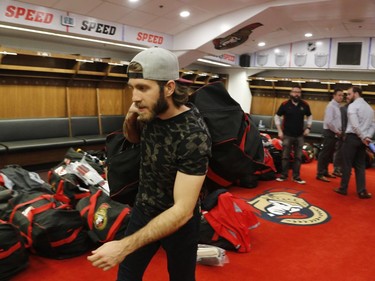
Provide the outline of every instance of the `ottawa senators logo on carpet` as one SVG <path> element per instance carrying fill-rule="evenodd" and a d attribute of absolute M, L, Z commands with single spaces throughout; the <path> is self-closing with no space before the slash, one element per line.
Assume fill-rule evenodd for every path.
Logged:
<path fill-rule="evenodd" d="M 298 196 L 304 192 L 298 191 L 290 192 L 291 190 L 287 189 L 282 191 L 278 190 L 268 190 L 255 198 L 254 198 L 247 202 L 255 208 L 257 215 L 262 218 L 276 223 L 300 226 L 308 226 L 320 224 L 328 222 L 330 220 L 330 216 L 327 212 L 316 206 L 313 206 L 304 199 Z"/>

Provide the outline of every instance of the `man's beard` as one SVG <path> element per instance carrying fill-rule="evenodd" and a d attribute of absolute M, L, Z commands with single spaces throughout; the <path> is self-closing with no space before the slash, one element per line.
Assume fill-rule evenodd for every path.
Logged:
<path fill-rule="evenodd" d="M 144 122 L 149 122 L 155 118 L 157 116 L 167 111 L 169 107 L 169 106 L 162 92 L 160 92 L 159 95 L 159 97 L 155 104 L 150 109 L 150 115 L 148 116 L 140 116 L 139 119 Z"/>
<path fill-rule="evenodd" d="M 291 96 L 292 101 L 297 103 L 298 102 L 302 99 L 298 96 Z"/>
<path fill-rule="evenodd" d="M 165 98 L 163 93 L 161 91 L 159 94 L 159 97 L 156 104 L 154 106 L 152 110 L 153 114 L 154 112 L 154 117 L 167 111 L 169 107 L 169 106 Z"/>

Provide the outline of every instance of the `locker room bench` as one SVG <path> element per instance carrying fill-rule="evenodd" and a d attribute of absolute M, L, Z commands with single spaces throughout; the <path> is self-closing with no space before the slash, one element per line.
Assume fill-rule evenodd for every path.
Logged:
<path fill-rule="evenodd" d="M 311 127 L 311 130 L 309 134 L 306 138 L 311 139 L 320 140 L 321 142 L 323 138 L 322 133 L 323 135 L 323 121 L 313 120 Z"/>
<path fill-rule="evenodd" d="M 258 129 L 261 133 L 266 133 L 271 135 L 271 137 L 277 137 L 277 129 L 273 122 L 274 116 L 264 115 L 250 114 L 251 117 L 255 124 L 257 125 Z M 315 120 L 313 120 L 310 133 L 305 138 L 307 141 L 320 142 L 322 141 L 323 137 L 322 138 L 323 128 L 323 121 Z M 259 128 L 259 126 L 261 120 L 264 127 Z M 306 126 L 306 121 L 305 123 L 305 128 Z"/>
<path fill-rule="evenodd" d="M 257 126 L 259 131 L 262 133 L 266 133 L 275 134 L 277 135 L 277 130 L 275 126 L 272 124 L 274 123 L 273 120 L 274 117 L 275 116 L 250 114 L 251 118 Z M 259 126 L 261 122 L 262 126 Z"/>
<path fill-rule="evenodd" d="M 116 115 L 107 115 L 105 116 L 101 116 L 100 120 L 102 128 L 102 134 L 100 134 L 100 127 L 98 118 L 90 116 L 76 117 L 71 117 L 72 136 L 83 140 L 85 144 L 104 144 L 107 135 L 112 132 L 121 129 L 123 124 L 124 116 Z"/>
<path fill-rule="evenodd" d="M 102 134 L 100 134 L 98 117 L 72 117 L 70 121 L 69 118 L 38 118 L 16 119 L 0 119 L 0 167 L 9 164 L 18 164 L 22 166 L 35 165 L 39 164 L 57 162 L 62 160 L 68 148 L 72 147 L 87 150 L 93 149 L 95 150 L 104 148 L 105 140 L 107 134 L 116 130 L 121 129 L 124 116 L 112 116 L 101 116 Z M 70 126 L 71 126 L 72 133 L 70 136 Z"/>

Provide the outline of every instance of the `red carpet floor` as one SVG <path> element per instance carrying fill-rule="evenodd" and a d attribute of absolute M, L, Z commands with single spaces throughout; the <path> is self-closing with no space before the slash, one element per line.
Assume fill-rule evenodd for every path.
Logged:
<path fill-rule="evenodd" d="M 260 226 L 252 231 L 252 251 L 244 254 L 228 252 L 229 262 L 222 267 L 215 267 L 198 265 L 197 274 L 197 281 L 243 281 L 269 281 L 273 280 L 284 281 L 298 280 L 303 281 L 329 281 L 333 280 L 350 281 L 375 281 L 375 199 L 361 200 L 356 196 L 353 175 L 348 196 L 343 196 L 333 192 L 331 188 L 339 186 L 340 179 L 333 179 L 329 184 L 315 180 L 316 170 L 316 161 L 302 166 L 301 177 L 308 182 L 303 186 L 289 180 L 284 182 L 271 181 L 259 183 L 258 187 L 253 189 L 231 188 L 231 192 L 252 202 L 255 212 L 260 213 Z M 53 260 L 32 256 L 29 267 L 11 280 L 18 281 L 46 280 L 50 281 L 103 280 L 115 280 L 116 269 L 105 272 L 92 267 L 85 256 L 64 260 Z M 144 281 L 167 281 L 165 254 L 160 250 L 145 273 Z M 375 193 L 375 168 L 366 170 L 368 191 Z M 292 207 L 295 212 L 288 215 L 271 215 L 281 209 L 280 205 Z M 267 208 L 272 201 L 274 208 Z"/>

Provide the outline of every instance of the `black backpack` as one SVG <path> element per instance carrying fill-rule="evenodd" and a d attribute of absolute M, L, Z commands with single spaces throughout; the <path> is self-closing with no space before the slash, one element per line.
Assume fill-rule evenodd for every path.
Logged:
<path fill-rule="evenodd" d="M 106 140 L 107 168 L 107 178 L 110 191 L 110 197 L 114 200 L 132 206 L 135 200 L 138 189 L 140 164 L 140 144 L 134 144 L 129 142 L 124 136 L 122 131 L 115 131 L 107 136 Z"/>
<path fill-rule="evenodd" d="M 253 187 L 252 180 L 253 174 L 258 170 L 264 168 L 264 153 L 262 140 L 256 125 L 247 113 L 244 112 L 241 107 L 230 95 L 225 88 L 222 82 L 214 82 L 200 88 L 190 96 L 190 100 L 198 108 L 206 123 L 212 138 L 212 156 L 209 162 L 209 168 L 206 179 L 206 185 L 209 189 L 226 188 L 234 184 L 246 187 Z M 252 183 L 249 186 L 245 183 Z"/>
<path fill-rule="evenodd" d="M 19 229 L 13 225 L 4 221 L 0 220 L 0 281 L 4 281 L 8 280 L 19 272 L 23 270 L 27 267 L 28 263 L 28 253 L 25 247 L 23 238 L 21 236 Z"/>

